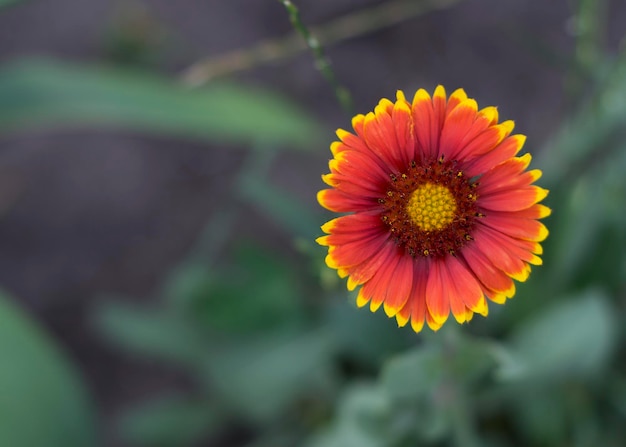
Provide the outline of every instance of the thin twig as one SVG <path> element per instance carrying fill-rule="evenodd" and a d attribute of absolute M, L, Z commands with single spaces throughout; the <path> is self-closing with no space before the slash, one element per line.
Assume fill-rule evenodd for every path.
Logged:
<path fill-rule="evenodd" d="M 388 27 L 434 10 L 448 8 L 461 0 L 391 0 L 376 6 L 364 9 L 336 19 L 318 27 L 310 27 L 310 34 L 316 36 L 320 46 L 325 47 L 384 28 Z M 223 76 L 250 69 L 259 65 L 291 57 L 310 48 L 298 33 L 294 32 L 282 38 L 264 40 L 251 47 L 234 51 L 221 56 L 199 61 L 193 64 L 182 73 L 182 80 L 190 86 L 199 86 L 217 77 Z"/>

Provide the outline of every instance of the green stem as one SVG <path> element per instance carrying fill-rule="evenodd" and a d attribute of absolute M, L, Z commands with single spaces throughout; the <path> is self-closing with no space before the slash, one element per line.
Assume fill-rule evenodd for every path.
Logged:
<path fill-rule="evenodd" d="M 309 28 L 309 34 L 316 36 L 315 42 L 319 47 L 328 46 L 406 21 L 434 10 L 447 8 L 462 0 L 389 0 L 381 4 L 359 10 L 344 16 L 339 17 L 319 26 Z M 217 77 L 228 75 L 253 68 L 260 65 L 294 56 L 310 48 L 310 41 L 302 40 L 301 31 L 292 33 L 281 38 L 263 40 L 250 47 L 236 50 L 215 58 L 197 61 L 185 70 L 182 75 L 182 81 L 191 86 L 200 86 Z"/>
<path fill-rule="evenodd" d="M 333 89 L 337 99 L 345 111 L 350 114 L 353 114 L 353 104 L 351 96 L 348 90 L 339 83 L 328 59 L 325 55 L 323 48 L 319 41 L 302 22 L 298 8 L 289 0 L 278 0 L 286 9 L 289 15 L 289 19 L 296 30 L 304 39 L 308 47 L 313 54 L 317 68 Z"/>

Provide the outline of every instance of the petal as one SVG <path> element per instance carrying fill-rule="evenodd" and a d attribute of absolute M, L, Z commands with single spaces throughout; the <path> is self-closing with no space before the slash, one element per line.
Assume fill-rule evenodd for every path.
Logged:
<path fill-rule="evenodd" d="M 454 158 L 452 154 L 456 154 L 461 147 L 464 139 L 472 127 L 477 118 L 477 103 L 472 99 L 467 99 L 455 107 L 447 116 L 441 132 L 441 137 L 437 157 L 442 155 L 448 158 Z"/>
<path fill-rule="evenodd" d="M 544 205 L 540 204 L 535 204 L 529 208 L 522 210 L 514 212 L 515 216 L 520 218 L 535 219 L 539 219 L 544 218 L 551 215 L 551 209 Z M 508 215 L 508 213 L 496 213 L 503 215 Z"/>
<path fill-rule="evenodd" d="M 395 133 L 395 128 L 391 122 L 391 118 L 386 114 L 380 114 L 380 122 L 376 114 L 370 112 L 365 117 L 363 125 L 363 133 L 364 139 L 369 149 L 379 157 L 385 164 L 389 173 L 397 173 L 402 168 L 401 161 L 397 157 L 397 151 L 393 149 L 397 144 Z"/>
<path fill-rule="evenodd" d="M 398 92 L 398 99 L 395 104 L 392 112 L 392 116 L 395 129 L 398 146 L 402 149 L 399 155 L 403 166 L 409 166 L 410 162 L 419 158 L 417 152 L 417 146 L 416 139 L 413 132 L 413 119 L 410 106 L 401 92 Z"/>
<path fill-rule="evenodd" d="M 530 267 L 517 256 L 500 243 L 502 238 L 498 237 L 498 233 L 483 225 L 477 225 L 474 231 L 474 240 L 473 244 L 476 250 L 477 250 L 492 263 L 495 267 L 514 279 L 523 282 L 527 279 L 530 272 Z"/>
<path fill-rule="evenodd" d="M 524 177 L 525 171 L 531 160 L 530 154 L 526 154 L 521 157 L 512 158 L 504 162 L 492 169 L 484 173 L 479 180 L 479 184 L 478 193 L 482 195 L 491 193 L 514 187 L 527 186 L 535 180 Z"/>
<path fill-rule="evenodd" d="M 500 191 L 496 193 L 479 195 L 478 203 L 479 207 L 489 210 L 502 211 L 519 211 L 528 208 L 544 199 L 548 194 L 548 190 L 535 186 L 527 186 L 522 188 Z"/>
<path fill-rule="evenodd" d="M 381 233 L 381 221 L 377 215 L 360 213 L 353 214 L 342 216 L 331 220 L 324 224 L 321 228 L 324 233 L 331 234 L 351 234 L 357 238 L 366 234 Z"/>
<path fill-rule="evenodd" d="M 539 242 L 545 240 L 549 233 L 545 225 L 538 221 L 531 219 L 519 218 L 513 213 L 507 213 L 491 212 L 481 220 L 483 224 L 503 233 L 515 238 Z"/>
<path fill-rule="evenodd" d="M 448 296 L 447 289 L 451 284 L 442 260 L 438 259 L 432 261 L 427 283 L 426 298 L 426 303 L 429 314 L 435 322 L 443 324 L 447 320 L 450 310 L 450 301 Z"/>
<path fill-rule="evenodd" d="M 394 280 L 394 272 L 403 254 L 395 246 L 396 250 L 389 250 L 392 255 L 388 256 L 386 263 L 382 264 L 369 281 L 364 284 L 361 289 L 364 295 L 371 297 L 370 300 L 370 309 L 372 312 L 376 312 L 385 300 L 389 286 Z"/>
<path fill-rule="evenodd" d="M 473 159 L 491 151 L 509 135 L 513 129 L 513 121 L 506 121 L 501 124 L 487 127 L 473 135 L 471 130 L 461 144 L 461 150 L 451 158 L 462 160 Z M 473 127 L 477 127 L 477 123 L 487 124 L 489 120 L 488 116 L 477 120 Z"/>
<path fill-rule="evenodd" d="M 436 155 L 439 154 L 440 139 L 442 130 L 446 117 L 447 112 L 446 111 L 447 106 L 445 89 L 440 85 L 436 87 L 436 88 L 432 98 L 433 104 L 433 114 L 431 123 L 430 142 L 431 148 L 435 148 L 433 151 Z"/>
<path fill-rule="evenodd" d="M 505 297 L 512 297 L 515 292 L 515 286 L 513 280 L 501 270 L 496 267 L 481 251 L 477 250 L 473 245 L 464 247 L 462 251 L 462 256 L 465 260 L 467 265 L 486 290 Z"/>
<path fill-rule="evenodd" d="M 335 189 L 326 189 L 318 192 L 317 197 L 318 203 L 323 207 L 334 212 L 354 212 L 375 210 L 380 205 L 373 198 L 361 197 L 355 195 L 342 192 Z"/>
<path fill-rule="evenodd" d="M 411 327 L 416 333 L 420 332 L 423 328 L 427 313 L 426 302 L 426 290 L 430 267 L 430 262 L 424 258 L 416 258 L 416 262 L 414 264 L 414 270 L 413 285 L 410 298 L 408 302 L 411 306 Z"/>
<path fill-rule="evenodd" d="M 430 144 L 436 138 L 431 136 L 432 130 L 436 125 L 436 120 L 432 101 L 428 92 L 423 89 L 419 89 L 414 96 L 412 105 L 414 129 L 416 138 L 421 152 L 421 158 L 429 159 L 437 157 L 437 146 Z"/>
<path fill-rule="evenodd" d="M 470 161 L 466 161 L 463 168 L 466 173 L 471 177 L 483 174 L 501 163 L 515 156 L 521 149 L 525 143 L 526 137 L 523 135 L 518 134 L 507 137 L 491 151 Z"/>
<path fill-rule="evenodd" d="M 413 268 L 414 260 L 410 255 L 402 254 L 398 262 L 397 268 L 393 273 L 393 280 L 388 284 L 384 306 L 385 313 L 390 317 L 394 317 L 406 303 L 411 293 L 413 280 Z"/>
<path fill-rule="evenodd" d="M 457 89 L 451 94 L 447 104 L 446 115 L 450 114 L 453 109 L 457 107 L 457 105 L 468 99 L 467 95 L 463 89 Z"/>
<path fill-rule="evenodd" d="M 388 241 L 380 249 L 369 258 L 357 265 L 346 268 L 346 272 L 349 274 L 347 285 L 348 290 L 354 290 L 357 286 L 365 283 L 371 279 L 375 275 L 377 271 L 381 269 L 384 264 L 389 261 L 390 257 L 395 255 L 397 247 L 392 241 Z"/>
<path fill-rule="evenodd" d="M 483 292 L 477 280 L 467 267 L 460 262 L 460 260 L 453 256 L 449 256 L 445 263 L 448 271 L 449 293 L 451 303 L 461 303 L 456 305 L 458 312 L 453 308 L 452 309 L 457 321 L 461 318 L 465 318 L 465 307 L 476 313 L 486 314 L 486 303 Z"/>

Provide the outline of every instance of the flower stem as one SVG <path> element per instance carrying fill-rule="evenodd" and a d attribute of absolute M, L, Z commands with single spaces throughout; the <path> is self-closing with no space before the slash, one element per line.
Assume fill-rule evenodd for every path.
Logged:
<path fill-rule="evenodd" d="M 289 0 L 278 0 L 286 9 L 289 15 L 289 19 L 296 30 L 304 39 L 306 44 L 313 54 L 317 68 L 333 89 L 336 97 L 343 109 L 349 114 L 353 114 L 353 105 L 351 96 L 349 91 L 339 83 L 328 59 L 325 55 L 323 48 L 319 41 L 304 24 L 301 19 L 299 11 L 293 2 Z"/>

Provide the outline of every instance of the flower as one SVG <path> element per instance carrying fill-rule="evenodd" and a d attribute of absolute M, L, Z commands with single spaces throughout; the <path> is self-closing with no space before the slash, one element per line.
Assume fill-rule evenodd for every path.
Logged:
<path fill-rule="evenodd" d="M 512 135 L 513 121 L 498 122 L 498 110 L 494 107 L 478 108 L 475 100 L 469 98 L 460 88 L 447 97 L 443 87 L 438 85 L 432 98 L 424 89 L 418 90 L 410 104 L 398 90 L 396 103 L 383 98 L 373 112 L 353 117 L 354 134 L 340 129 L 336 132 L 339 140 L 331 145 L 330 173 L 321 177 L 331 188 L 318 192 L 318 202 L 332 212 L 347 213 L 328 222 L 321 227 L 325 235 L 317 239 L 318 243 L 329 248 L 325 263 L 347 281 L 349 291 L 361 286 L 356 299 L 360 308 L 369 302 L 372 313 L 382 306 L 389 317 L 395 317 L 400 327 L 410 322 L 415 333 L 421 331 L 425 321 L 432 330 L 439 330 L 451 313 L 459 324 L 471 320 L 475 312 L 486 317 L 488 310 L 487 299 L 500 304 L 515 294 L 515 280 L 522 282 L 529 278 L 530 264 L 541 265 L 542 242 L 549 232 L 538 220 L 549 215 L 551 210 L 540 203 L 547 195 L 548 191 L 532 184 L 542 175 L 540 170 L 527 170 L 531 155 L 516 156 L 524 144 L 525 135 Z"/>

